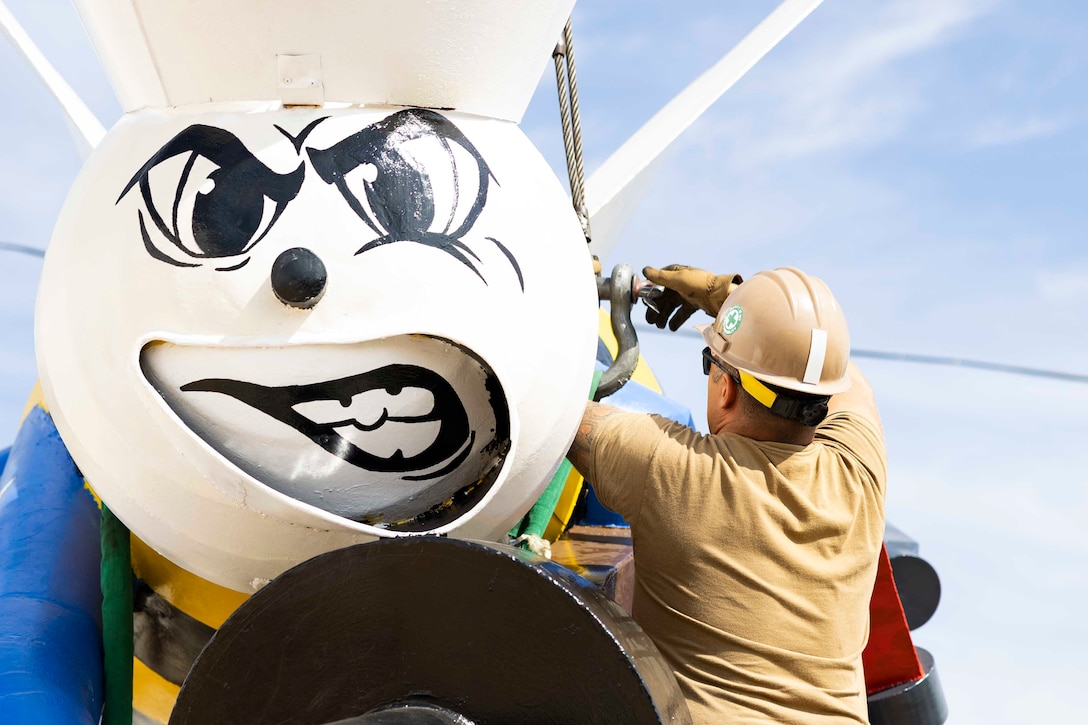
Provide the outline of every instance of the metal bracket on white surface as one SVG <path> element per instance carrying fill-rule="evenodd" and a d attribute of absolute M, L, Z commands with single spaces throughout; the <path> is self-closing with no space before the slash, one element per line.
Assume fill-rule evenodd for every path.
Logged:
<path fill-rule="evenodd" d="M 307 55 L 277 55 L 278 86 L 281 100 L 285 106 L 320 106 L 324 104 L 325 97 L 321 71 L 321 56 L 316 54 Z"/>

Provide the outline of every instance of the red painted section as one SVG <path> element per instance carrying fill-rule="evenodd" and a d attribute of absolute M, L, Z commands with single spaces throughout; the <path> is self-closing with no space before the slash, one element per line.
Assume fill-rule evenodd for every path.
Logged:
<path fill-rule="evenodd" d="M 917 656 L 893 576 L 886 548 L 882 547 L 874 589 L 870 605 L 870 635 L 863 656 L 867 693 L 872 694 L 902 684 L 920 679 L 925 674 Z"/>

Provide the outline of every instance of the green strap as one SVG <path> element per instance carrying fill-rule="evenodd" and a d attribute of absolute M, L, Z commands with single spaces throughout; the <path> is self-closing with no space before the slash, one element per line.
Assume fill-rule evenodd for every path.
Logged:
<path fill-rule="evenodd" d="M 508 534 L 510 538 L 516 538 L 523 535 L 530 535 L 543 536 L 565 486 L 566 481 L 573 466 L 569 460 L 564 458 L 558 469 L 541 496 L 519 523 L 512 528 Z M 592 400 L 602 376 L 602 371 L 595 370 L 588 399 Z M 521 548 L 527 548 L 527 542 L 521 542 Z"/>
<path fill-rule="evenodd" d="M 101 725 L 131 725 L 133 715 L 132 702 L 133 680 L 133 602 L 130 535 L 126 526 L 103 504 L 101 524 L 101 558 L 102 621 L 104 656 L 105 704 Z"/>

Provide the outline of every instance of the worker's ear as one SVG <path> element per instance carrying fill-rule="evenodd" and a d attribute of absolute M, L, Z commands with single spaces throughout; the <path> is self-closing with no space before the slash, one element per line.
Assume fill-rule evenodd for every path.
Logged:
<path fill-rule="evenodd" d="M 721 386 L 723 411 L 739 405 L 741 389 L 738 383 L 729 375 L 723 374 L 723 385 Z"/>
<path fill-rule="evenodd" d="M 723 412 L 727 411 L 731 408 L 735 407 L 739 400 L 739 388 L 729 376 L 723 372 L 717 371 L 716 385 L 713 386 L 713 391 L 710 404 Z M 714 375 L 715 371 L 710 372 Z"/>

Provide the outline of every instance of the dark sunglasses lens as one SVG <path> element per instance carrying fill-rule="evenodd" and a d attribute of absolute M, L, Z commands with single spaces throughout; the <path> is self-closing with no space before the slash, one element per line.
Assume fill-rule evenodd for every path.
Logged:
<path fill-rule="evenodd" d="M 702 352 L 702 367 L 704 375 L 709 376 L 710 368 L 711 364 L 709 348 L 704 348 Z"/>

